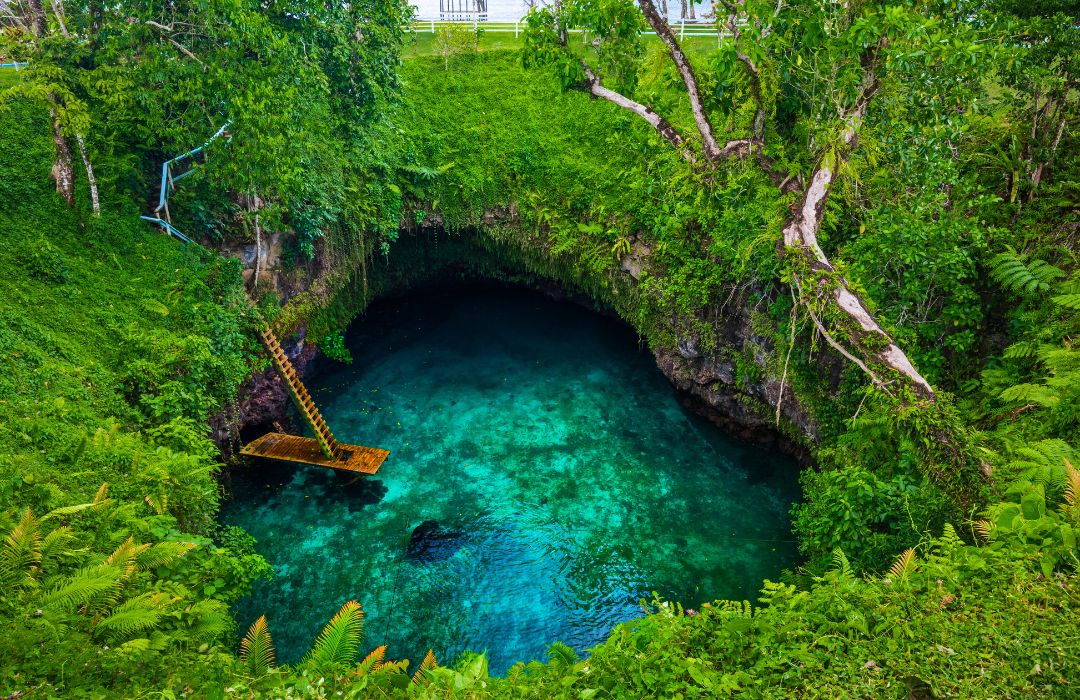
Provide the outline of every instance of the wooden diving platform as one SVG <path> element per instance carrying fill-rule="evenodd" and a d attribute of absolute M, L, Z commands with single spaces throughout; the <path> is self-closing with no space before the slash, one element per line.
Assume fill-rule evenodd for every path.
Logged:
<path fill-rule="evenodd" d="M 318 439 L 271 432 L 249 443 L 242 448 L 241 454 L 257 457 L 333 468 L 339 470 L 371 475 L 375 474 L 390 454 L 388 450 L 340 443 L 336 443 L 335 457 L 331 458 L 326 457 Z"/>

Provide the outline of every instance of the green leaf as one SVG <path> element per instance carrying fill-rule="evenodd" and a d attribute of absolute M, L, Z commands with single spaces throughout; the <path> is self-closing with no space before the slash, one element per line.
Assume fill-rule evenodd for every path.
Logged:
<path fill-rule="evenodd" d="M 1036 491 L 1032 491 L 1027 493 L 1022 497 L 1021 504 L 1023 515 L 1026 520 L 1037 520 L 1043 517 L 1045 513 L 1045 500 L 1042 494 Z"/>

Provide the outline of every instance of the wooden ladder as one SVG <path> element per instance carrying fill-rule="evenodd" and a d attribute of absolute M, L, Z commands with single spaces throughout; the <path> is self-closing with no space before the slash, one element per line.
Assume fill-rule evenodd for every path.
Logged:
<path fill-rule="evenodd" d="M 278 340 L 268 326 L 264 326 L 260 334 L 265 346 L 269 352 L 276 370 L 286 383 L 293 401 L 313 430 L 322 452 L 330 460 L 337 459 L 338 444 L 292 364 L 282 349 Z"/>

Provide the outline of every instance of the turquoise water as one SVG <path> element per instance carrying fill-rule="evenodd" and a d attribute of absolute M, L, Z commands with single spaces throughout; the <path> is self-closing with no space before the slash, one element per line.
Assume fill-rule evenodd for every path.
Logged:
<path fill-rule="evenodd" d="M 281 661 L 297 660 L 344 601 L 358 599 L 367 614 L 365 650 L 386 642 L 391 657 L 419 660 L 430 646 L 444 663 L 466 650 L 488 651 L 492 672 L 502 672 L 517 660 L 543 659 L 546 645 L 560 639 L 581 652 L 604 640 L 617 623 L 641 616 L 640 600 L 654 592 L 692 608 L 715 598 L 754 598 L 761 581 L 796 563 L 787 510 L 798 495 L 797 468 L 789 459 L 734 440 L 682 408 L 673 390 L 627 327 L 579 307 L 523 290 L 480 286 L 431 289 L 373 307 L 347 337 L 355 363 L 327 370 L 308 384 L 339 441 L 385 447 L 393 452 L 376 477 L 358 478 L 323 469 L 259 462 L 234 479 L 222 519 L 252 532 L 277 574 L 235 607 L 242 627 L 266 613 Z"/>

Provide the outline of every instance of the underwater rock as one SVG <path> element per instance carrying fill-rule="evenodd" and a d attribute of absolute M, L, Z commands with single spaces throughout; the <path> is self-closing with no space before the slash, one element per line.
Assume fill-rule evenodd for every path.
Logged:
<path fill-rule="evenodd" d="M 417 561 L 426 562 L 442 561 L 453 555 L 462 545 L 463 534 L 460 530 L 444 528 L 436 520 L 427 520 L 416 527 L 411 534 L 406 553 L 407 558 Z"/>

